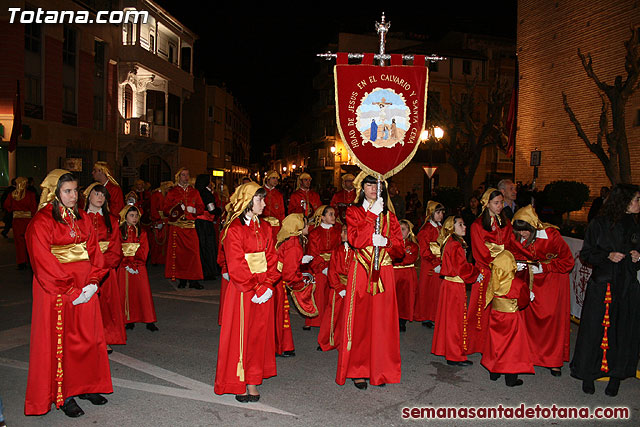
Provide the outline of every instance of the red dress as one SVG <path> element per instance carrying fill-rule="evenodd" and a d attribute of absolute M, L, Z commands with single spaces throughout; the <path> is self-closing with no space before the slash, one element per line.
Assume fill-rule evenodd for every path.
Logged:
<path fill-rule="evenodd" d="M 250 301 L 254 295 L 261 296 L 269 289 L 273 289 L 281 274 L 277 270 L 277 257 L 272 236 L 271 226 L 267 222 L 251 220 L 248 226 L 240 221 L 237 217 L 229 226 L 223 244 L 230 277 L 230 281 L 225 294 L 225 301 L 223 305 L 223 317 L 219 343 L 214 390 L 216 394 L 245 394 L 247 384 L 260 385 L 264 379 L 277 375 L 275 355 L 274 312 L 273 297 L 263 304 L 257 304 Z M 265 272 L 252 273 L 246 258 L 246 254 L 264 253 L 267 265 Z"/>
<path fill-rule="evenodd" d="M 264 200 L 266 205 L 262 214 L 263 218 L 271 217 L 277 219 L 279 225 L 275 226 L 272 223 L 272 230 L 274 234 L 274 240 L 275 240 L 281 224 L 285 217 L 285 205 L 283 196 L 279 190 L 275 188 L 271 189 L 265 185 L 266 194 Z"/>
<path fill-rule="evenodd" d="M 545 367 L 561 367 L 565 361 L 569 361 L 570 345 L 570 283 L 569 274 L 572 270 L 574 265 L 574 259 L 571 251 L 559 232 L 554 228 L 545 228 L 547 238 L 537 237 L 533 245 L 528 247 L 534 259 L 542 262 L 543 273 L 534 275 L 533 290 L 535 298 L 523 312 L 530 345 L 533 364 Z"/>
<path fill-rule="evenodd" d="M 224 276 L 226 273 L 228 276 L 228 270 L 225 258 L 223 246 L 220 240 L 218 242 L 218 247 L 217 262 L 220 267 L 221 283 L 219 301 L 218 326 L 222 325 L 223 305 L 225 298 L 225 293 L 229 282 Z M 223 235 L 220 233 L 217 234 L 219 239 Z"/>
<path fill-rule="evenodd" d="M 314 298 L 319 311 L 318 316 L 305 319 L 305 326 L 320 327 L 322 321 L 323 313 L 327 305 L 329 295 L 328 274 L 328 270 L 331 253 L 341 242 L 341 228 L 334 225 L 327 229 L 320 225 L 309 232 L 307 250 L 307 254 L 313 256 L 313 260 L 309 264 L 311 271 L 314 275 L 316 283 L 314 294 Z M 327 268 L 327 273 L 322 273 Z"/>
<path fill-rule="evenodd" d="M 126 323 L 154 323 L 157 319 L 146 267 L 146 262 L 149 250 L 147 234 L 144 230 L 140 231 L 140 236 L 136 236 L 136 227 L 127 226 L 127 240 L 122 240 L 122 260 L 117 270 L 122 296 L 122 305 Z"/>
<path fill-rule="evenodd" d="M 116 269 L 121 259 L 121 248 L 119 224 L 118 218 L 114 215 L 110 215 L 110 221 L 112 229 L 110 235 L 101 213 L 86 213 L 96 231 L 100 247 L 108 272 L 101 285 L 99 291 L 99 298 L 106 343 L 121 345 L 126 344 L 126 338 L 124 315 L 121 302 L 121 290 L 118 281 L 118 275 Z"/>
<path fill-rule="evenodd" d="M 125 205 L 124 202 L 124 198 L 122 190 L 120 186 L 112 183 L 109 179 L 105 184 L 103 184 L 109 193 L 110 196 L 109 201 L 109 209 L 113 214 L 118 215 Z"/>
<path fill-rule="evenodd" d="M 163 212 L 164 206 L 164 199 L 165 197 L 160 189 L 152 192 L 150 199 L 150 207 L 149 216 L 151 223 L 148 236 L 150 249 L 149 256 L 149 261 L 154 265 L 161 264 L 165 264 L 167 256 L 167 245 L 169 232 L 168 221 Z"/>
<path fill-rule="evenodd" d="M 475 266 L 467 262 L 465 252 L 461 244 L 451 236 L 443 248 L 441 273 L 444 277 L 442 284 L 434 328 L 431 351 L 434 355 L 443 356 L 450 361 L 467 361 L 468 341 L 467 302 L 466 283 L 473 283 L 477 278 L 480 272 Z"/>
<path fill-rule="evenodd" d="M 510 291 L 503 297 L 494 297 L 494 300 L 517 299 L 518 310 L 514 312 L 505 312 L 496 308 L 494 302 L 490 303 L 493 307 L 489 314 L 487 337 L 481 360 L 481 364 L 492 373 L 507 373 L 511 374 L 526 373 L 535 373 L 531 358 L 531 354 L 522 310 L 529 302 L 529 288 L 525 282 L 516 277 L 512 281 Z"/>
<path fill-rule="evenodd" d="M 26 240 L 34 273 L 32 290 L 33 298 L 29 367 L 25 405 L 25 415 L 40 415 L 49 412 L 52 403 L 61 406 L 66 398 L 85 393 L 112 393 L 113 391 L 99 302 L 96 294 L 86 303 L 73 306 L 72 302 L 82 293 L 82 288 L 91 283 L 99 283 L 106 271 L 95 233 L 86 214 L 74 223 L 75 238 L 71 236 L 71 225 L 58 223 L 52 216 L 52 205 L 50 204 L 38 211 L 27 228 Z M 88 259 L 61 263 L 52 252 L 52 247 L 86 243 Z"/>
<path fill-rule="evenodd" d="M 515 239 L 511 223 L 507 221 L 503 229 L 493 222 L 492 231 L 487 231 L 482 227 L 482 215 L 471 226 L 471 244 L 476 266 L 484 276 L 483 282 L 475 282 L 472 287 L 469 301 L 468 316 L 469 354 L 481 352 L 485 346 L 485 336 L 487 331 L 489 307 L 485 307 L 486 288 L 490 280 L 491 272 L 489 265 L 493 259 L 485 242 L 504 245 L 504 249 L 511 251 L 517 260 L 531 259 L 530 253 L 521 246 Z"/>
<path fill-rule="evenodd" d="M 409 240 L 404 240 L 405 252 L 403 257 L 397 259 L 393 261 L 396 286 L 396 290 L 398 305 L 398 312 L 399 318 L 410 321 L 414 321 L 414 307 L 416 299 L 417 281 L 417 273 L 415 268 L 415 264 L 419 255 L 419 245 Z"/>
<path fill-rule="evenodd" d="M 419 244 L 421 260 L 420 269 L 420 274 L 415 301 L 414 318 L 413 320 L 422 322 L 435 320 L 441 283 L 440 274 L 433 270 L 440 265 L 440 259 L 431 252 L 430 243 L 436 241 L 440 232 L 441 226 L 434 222 L 427 221 L 416 236 Z"/>
<path fill-rule="evenodd" d="M 172 208 L 182 203 L 185 207 L 185 220 L 180 220 L 169 225 L 169 235 L 165 268 L 165 277 L 170 279 L 197 280 L 203 279 L 198 236 L 196 231 L 194 222 L 198 215 L 202 214 L 205 208 L 198 191 L 190 185 L 184 188 L 177 184 L 167 192 L 163 206 L 164 215 L 168 218 Z M 196 213 L 187 212 L 186 207 L 195 207 Z"/>
<path fill-rule="evenodd" d="M 330 288 L 329 295 L 321 322 L 320 330 L 318 336 L 318 343 L 323 351 L 328 351 L 337 348 L 342 338 L 344 298 L 339 295 L 339 292 L 346 290 L 347 278 L 349 267 L 353 260 L 355 251 L 349 247 L 346 241 L 332 251 L 329 267 L 328 283 Z"/>
<path fill-rule="evenodd" d="M 281 279 L 277 284 L 274 291 L 275 321 L 276 353 L 281 354 L 286 351 L 294 351 L 294 346 L 290 322 L 290 303 L 285 286 L 294 286 L 303 282 L 303 277 L 300 268 L 303 255 L 303 249 L 299 241 L 298 237 L 291 237 L 282 243 L 277 251 L 278 259 L 278 268 L 281 264 Z"/>
<path fill-rule="evenodd" d="M 350 265 L 348 275 L 347 292 L 344 300 L 345 308 L 343 315 L 343 333 L 339 348 L 336 382 L 341 385 L 345 383 L 346 378 L 369 378 L 371 385 L 391 383 L 399 383 L 401 378 L 401 362 L 399 342 L 398 314 L 396 298 L 395 281 L 391 259 L 401 257 L 405 251 L 400 226 L 394 214 L 390 212 L 381 215 L 381 232 L 388 240 L 388 246 L 380 255 L 380 281 L 385 291 L 372 294 L 374 287 L 368 292 L 370 286 L 367 267 L 363 266 L 359 259 L 370 265 L 366 258 L 373 259 L 372 236 L 375 230 L 376 215 L 360 206 L 352 206 L 347 209 L 348 241 L 357 252 L 356 259 Z"/>
<path fill-rule="evenodd" d="M 316 209 L 320 207 L 322 204 L 320 197 L 314 190 L 304 190 L 300 188 L 291 194 L 288 207 L 288 214 L 297 213 L 302 213 L 306 217 L 308 217 L 314 213 Z"/>
<path fill-rule="evenodd" d="M 28 256 L 25 235 L 28 225 L 37 210 L 38 205 L 35 196 L 35 194 L 31 191 L 25 189 L 23 198 L 20 200 L 14 200 L 13 192 L 9 194 L 4 203 L 4 210 L 12 213 L 13 218 L 12 223 L 14 243 L 16 252 L 16 264 L 23 264 L 28 262 Z"/>

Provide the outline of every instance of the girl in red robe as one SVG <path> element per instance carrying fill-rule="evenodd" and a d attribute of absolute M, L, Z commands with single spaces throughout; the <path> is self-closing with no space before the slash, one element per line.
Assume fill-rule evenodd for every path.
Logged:
<path fill-rule="evenodd" d="M 404 245 L 399 223 L 395 215 L 388 208 L 386 186 L 381 189 L 380 197 L 377 196 L 377 179 L 361 171 L 356 181 L 358 200 L 354 205 L 347 208 L 348 241 L 356 252 L 354 261 L 349 266 L 347 289 L 344 301 L 343 335 L 340 343 L 336 382 L 342 386 L 348 377 L 353 379 L 355 386 L 360 389 L 367 389 L 367 378 L 373 386 L 401 382 L 401 365 L 395 280 L 392 263 L 392 259 L 404 256 Z M 379 270 L 375 271 L 375 246 L 379 248 Z M 376 233 L 376 219 L 380 215 L 380 234 Z"/>
<path fill-rule="evenodd" d="M 560 376 L 563 363 L 569 361 L 570 347 L 570 283 L 569 274 L 574 266 L 574 259 L 570 249 L 555 226 L 541 222 L 532 206 L 530 205 L 517 211 L 512 220 L 514 231 L 516 235 L 530 251 L 533 259 L 540 261 L 541 265 L 532 267 L 529 273 L 534 274 L 532 293 L 536 296 L 524 314 L 532 354 L 533 364 L 550 368 L 552 376 Z"/>
<path fill-rule="evenodd" d="M 277 237 L 277 242 L 276 246 L 278 259 L 278 269 L 281 273 L 281 279 L 275 287 L 274 301 L 275 309 L 275 318 L 276 356 L 289 357 L 295 356 L 295 351 L 290 321 L 290 303 L 287 294 L 287 288 L 298 288 L 303 284 L 304 279 L 301 267 L 304 254 L 304 246 L 308 232 L 308 225 L 305 217 L 301 214 L 291 214 L 282 221 Z"/>
<path fill-rule="evenodd" d="M 529 304 L 530 296 L 529 289 L 525 282 L 515 276 L 517 267 L 515 258 L 512 253 L 506 250 L 496 256 L 491 263 L 491 277 L 486 296 L 486 305 L 491 304 L 492 308 L 489 312 L 486 344 L 482 354 L 481 364 L 490 371 L 490 380 L 495 381 L 504 373 L 506 385 L 510 387 L 522 385 L 523 381 L 517 378 L 519 373 L 535 374 L 534 370 L 526 328 L 522 311 Z"/>
<path fill-rule="evenodd" d="M 417 275 L 415 265 L 419 255 L 419 248 L 416 238 L 413 233 L 413 225 L 407 220 L 403 219 L 399 221 L 404 242 L 405 251 L 402 257 L 393 260 L 398 305 L 399 323 L 399 328 L 401 332 L 406 331 L 406 321 L 414 321 L 414 307 L 416 299 Z"/>
<path fill-rule="evenodd" d="M 120 229 L 122 260 L 117 270 L 120 285 L 122 289 L 122 303 L 126 324 L 126 329 L 133 329 L 135 323 L 146 323 L 146 328 L 153 332 L 159 330 L 155 324 L 157 318 L 151 292 L 146 264 L 149 250 L 147 235 L 145 231 L 140 229 L 138 224 L 141 215 L 138 208 L 134 205 L 127 205 L 120 213 Z"/>
<path fill-rule="evenodd" d="M 265 206 L 264 200 L 265 190 L 253 181 L 238 187 L 231 198 L 229 209 L 229 219 L 222 235 L 222 241 L 229 272 L 229 284 L 225 293 L 222 325 L 220 334 L 214 390 L 216 394 L 236 393 L 236 400 L 243 402 L 257 402 L 260 396 L 257 387 L 263 380 L 276 375 L 274 320 L 273 289 L 280 275 L 277 269 L 277 258 L 270 224 L 258 219 Z"/>
<path fill-rule="evenodd" d="M 108 352 L 112 353 L 111 344 L 126 345 L 126 337 L 124 315 L 121 302 L 121 295 L 116 268 L 120 262 L 121 247 L 118 218 L 110 213 L 108 205 L 109 194 L 107 189 L 96 181 L 84 190 L 85 200 L 85 210 L 96 233 L 108 273 L 105 277 L 100 287 L 99 298 L 104 328 L 104 333 Z"/>
<path fill-rule="evenodd" d="M 41 207 L 27 227 L 26 240 L 34 273 L 33 282 L 33 302 L 29 367 L 25 405 L 25 415 L 39 415 L 47 413 L 53 403 L 71 417 L 77 417 L 85 414 L 75 401 L 74 396 L 89 400 L 94 404 L 105 404 L 107 399 L 97 393 L 109 393 L 113 392 L 99 303 L 96 294 L 99 283 L 106 273 L 96 234 L 87 216 L 79 213 L 76 206 L 78 196 L 76 179 L 66 170 L 56 169 L 49 173 L 42 184 Z"/>
<path fill-rule="evenodd" d="M 485 191 L 481 199 L 482 212 L 480 216 L 471 226 L 471 244 L 476 266 L 483 275 L 483 280 L 473 284 L 470 296 L 468 312 L 468 325 L 469 347 L 468 354 L 481 353 L 484 347 L 488 321 L 488 309 L 485 303 L 485 296 L 491 273 L 489 265 L 495 256 L 504 249 L 509 250 L 521 260 L 531 260 L 531 254 L 516 242 L 511 225 L 503 211 L 503 194 L 495 188 L 490 188 Z"/>
<path fill-rule="evenodd" d="M 451 216 L 445 221 L 438 240 L 442 262 L 441 273 L 444 277 L 440 294 L 432 343 L 431 352 L 436 355 L 445 357 L 448 365 L 457 366 L 466 366 L 474 364 L 467 359 L 468 343 L 467 300 L 466 283 L 482 280 L 482 276 L 474 265 L 467 262 L 466 253 L 466 242 L 464 238 L 466 231 L 466 226 L 460 216 Z"/>
<path fill-rule="evenodd" d="M 322 351 L 327 351 L 332 350 L 338 347 L 342 336 L 344 298 L 346 294 L 346 287 L 348 270 L 354 256 L 354 251 L 348 242 L 347 224 L 342 226 L 341 239 L 342 243 L 332 251 L 331 258 L 329 264 L 329 271 L 328 281 L 330 289 L 328 303 L 324 311 L 320 329 L 318 336 L 318 349 Z"/>
<path fill-rule="evenodd" d="M 440 231 L 445 209 L 443 205 L 434 201 L 429 201 L 427 205 L 425 222 L 417 236 L 421 259 L 420 268 L 420 276 L 416 294 L 414 314 L 414 320 L 423 322 L 423 325 L 432 329 L 437 311 L 438 298 L 441 285 L 440 271 L 441 267 L 439 258 L 432 253 L 430 248 L 430 244 L 437 241 Z"/>
<path fill-rule="evenodd" d="M 28 256 L 25 235 L 27 227 L 33 216 L 37 210 L 37 201 L 34 193 L 27 190 L 28 179 L 23 177 L 18 177 L 16 180 L 16 188 L 13 192 L 9 194 L 4 203 L 3 207 L 6 212 L 10 212 L 12 216 L 13 237 L 14 241 L 16 257 L 16 263 L 19 270 L 25 269 L 28 261 Z"/>
<path fill-rule="evenodd" d="M 315 278 L 316 287 L 314 294 L 314 299 L 320 312 L 318 316 L 312 318 L 306 317 L 304 329 L 308 330 L 312 327 L 320 327 L 323 314 L 326 307 L 329 295 L 328 274 L 328 270 L 331 253 L 335 248 L 339 246 L 341 240 L 340 236 L 341 232 L 340 227 L 335 227 L 336 219 L 336 211 L 332 206 L 324 205 L 318 208 L 314 216 L 316 219 L 314 228 L 309 233 L 307 252 L 313 258 L 310 262 L 309 266 Z"/>

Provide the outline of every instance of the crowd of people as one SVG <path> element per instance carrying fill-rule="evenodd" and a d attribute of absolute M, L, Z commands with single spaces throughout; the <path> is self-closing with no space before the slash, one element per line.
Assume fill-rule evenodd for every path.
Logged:
<path fill-rule="evenodd" d="M 277 375 L 276 357 L 296 357 L 291 325 L 292 303 L 305 320 L 304 333 L 317 333 L 317 351 L 339 351 L 335 383 L 343 385 L 349 378 L 358 389 L 401 382 L 400 336 L 412 321 L 434 330 L 430 352 L 445 359 L 448 365 L 463 368 L 474 364 L 467 356 L 478 352 L 492 382 L 503 375 L 509 388 L 524 384 L 519 374 L 534 374 L 534 365 L 548 368 L 551 376 L 561 376 L 564 363 L 569 361 L 569 276 L 574 264 L 573 256 L 556 227 L 540 220 L 533 206 L 516 206 L 516 186 L 507 179 L 484 191 L 463 212 L 448 212 L 437 200 L 428 200 L 417 230 L 408 218 L 413 198 L 402 200 L 396 185 L 364 173 L 342 176 L 342 191 L 334 192 L 328 204 L 312 188 L 312 176 L 302 172 L 288 197 L 279 191 L 279 173 L 268 171 L 262 186 L 248 179 L 230 195 L 225 186 L 213 183 L 208 175 L 198 176 L 193 186 L 188 168 L 181 168 L 171 181 L 150 193 L 140 181 L 125 196 L 105 162 L 97 162 L 93 170 L 94 183 L 79 192 L 77 179 L 68 171 L 56 169 L 44 179 L 39 205 L 21 177 L 5 203 L 13 211 L 17 264 L 30 262 L 33 272 L 33 308 L 30 362 L 25 409 L 27 415 L 45 414 L 53 403 L 72 418 L 84 414 L 75 397 L 101 406 L 112 389 L 108 358 L 109 345 L 126 344 L 126 330 L 141 322 L 151 331 L 158 331 L 146 264 L 165 264 L 165 277 L 177 283 L 177 288 L 203 289 L 200 280 L 221 277 L 219 322 L 220 332 L 214 390 L 218 394 L 234 394 L 238 402 L 257 402 L 263 380 Z M 581 380 L 584 393 L 594 393 L 594 379 L 610 377 L 606 395 L 616 396 L 621 380 L 635 375 L 640 347 L 640 290 L 636 273 L 640 268 L 640 191 L 636 186 L 620 184 L 613 188 L 587 230 L 581 257 L 593 267 L 570 369 L 571 375 Z"/>

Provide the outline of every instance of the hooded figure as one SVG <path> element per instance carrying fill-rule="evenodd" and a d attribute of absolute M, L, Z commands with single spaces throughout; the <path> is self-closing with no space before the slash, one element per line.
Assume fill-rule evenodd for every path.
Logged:
<path fill-rule="evenodd" d="M 33 216 L 37 211 L 38 205 L 34 193 L 27 190 L 28 179 L 23 177 L 18 177 L 16 180 L 16 189 L 8 195 L 4 202 L 3 209 L 7 212 L 11 214 L 16 258 L 16 263 L 19 270 L 25 269 L 28 261 L 28 256 L 25 238 L 26 229 Z"/>

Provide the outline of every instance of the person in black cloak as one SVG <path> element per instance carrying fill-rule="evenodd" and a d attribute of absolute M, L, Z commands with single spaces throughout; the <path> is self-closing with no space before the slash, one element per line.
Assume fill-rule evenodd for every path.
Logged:
<path fill-rule="evenodd" d="M 209 174 L 201 174 L 196 177 L 195 187 L 199 192 L 202 200 L 205 206 L 205 212 L 195 220 L 195 227 L 198 235 L 200 248 L 200 254 L 204 280 L 213 280 L 217 278 L 218 273 L 218 269 L 216 261 L 217 253 L 217 246 L 216 237 L 213 220 L 215 216 L 221 209 L 215 205 L 215 199 L 212 191 L 213 185 Z"/>

